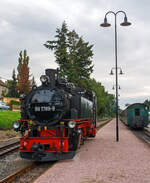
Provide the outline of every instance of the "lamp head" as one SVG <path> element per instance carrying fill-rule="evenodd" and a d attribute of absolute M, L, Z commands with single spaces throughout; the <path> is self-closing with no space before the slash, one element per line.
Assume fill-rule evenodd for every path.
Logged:
<path fill-rule="evenodd" d="M 124 18 L 124 22 L 119 25 L 124 26 L 130 26 L 131 24 L 132 23 L 128 22 L 126 15 Z"/>
<path fill-rule="evenodd" d="M 107 22 L 107 18 L 105 16 L 104 20 L 104 23 L 100 24 L 100 26 L 104 27 L 108 27 L 112 25 Z"/>
<path fill-rule="evenodd" d="M 124 74 L 122 70 L 121 69 L 119 74 L 122 75 Z"/>
<path fill-rule="evenodd" d="M 110 75 L 111 75 L 115 74 L 113 72 L 113 70 L 111 70 Z"/>

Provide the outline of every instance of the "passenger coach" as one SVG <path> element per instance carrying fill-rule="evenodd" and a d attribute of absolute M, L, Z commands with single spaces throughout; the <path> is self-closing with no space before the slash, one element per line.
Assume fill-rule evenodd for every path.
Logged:
<path fill-rule="evenodd" d="M 142 129 L 148 125 L 148 113 L 149 107 L 146 105 L 142 103 L 135 103 L 131 105 L 130 105 L 120 114 L 120 118 L 125 124 L 131 128 L 138 129 Z"/>

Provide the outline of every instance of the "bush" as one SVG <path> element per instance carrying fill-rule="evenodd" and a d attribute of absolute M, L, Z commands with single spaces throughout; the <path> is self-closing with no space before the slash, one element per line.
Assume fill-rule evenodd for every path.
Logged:
<path fill-rule="evenodd" d="M 9 105 L 20 105 L 20 102 L 19 101 L 11 100 L 9 103 Z"/>

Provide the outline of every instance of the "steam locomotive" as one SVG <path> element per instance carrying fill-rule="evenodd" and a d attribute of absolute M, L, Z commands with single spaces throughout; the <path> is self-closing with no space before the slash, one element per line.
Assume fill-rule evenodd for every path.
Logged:
<path fill-rule="evenodd" d="M 16 131 L 20 131 L 22 135 L 20 142 L 20 155 L 22 158 L 34 160 L 39 161 L 52 161 L 68 159 L 72 159 L 75 155 L 76 151 L 79 147 L 84 141 L 87 137 L 95 137 L 96 133 L 96 96 L 94 92 L 83 89 L 75 86 L 71 83 L 67 82 L 66 78 L 59 77 L 57 70 L 51 69 L 45 69 L 45 75 L 42 75 L 40 78 L 42 84 L 38 87 L 34 86 L 27 96 L 22 96 L 21 103 L 21 119 L 15 122 L 13 126 Z"/>

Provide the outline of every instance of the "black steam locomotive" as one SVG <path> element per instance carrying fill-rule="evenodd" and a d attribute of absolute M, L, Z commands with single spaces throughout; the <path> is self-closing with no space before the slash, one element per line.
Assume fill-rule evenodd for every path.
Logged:
<path fill-rule="evenodd" d="M 67 82 L 66 78 L 59 77 L 57 70 L 51 69 L 46 69 L 46 75 L 42 75 L 40 78 L 42 85 L 38 87 L 34 86 L 27 96 L 22 96 L 21 109 L 21 120 L 14 123 L 15 130 L 21 131 L 22 135 L 20 142 L 20 154 L 22 158 L 30 159 L 40 161 L 58 160 L 65 159 L 69 159 L 73 158 L 77 149 L 84 141 L 88 137 L 95 137 L 96 131 L 96 98 L 95 93 L 75 86 L 71 83 Z"/>

